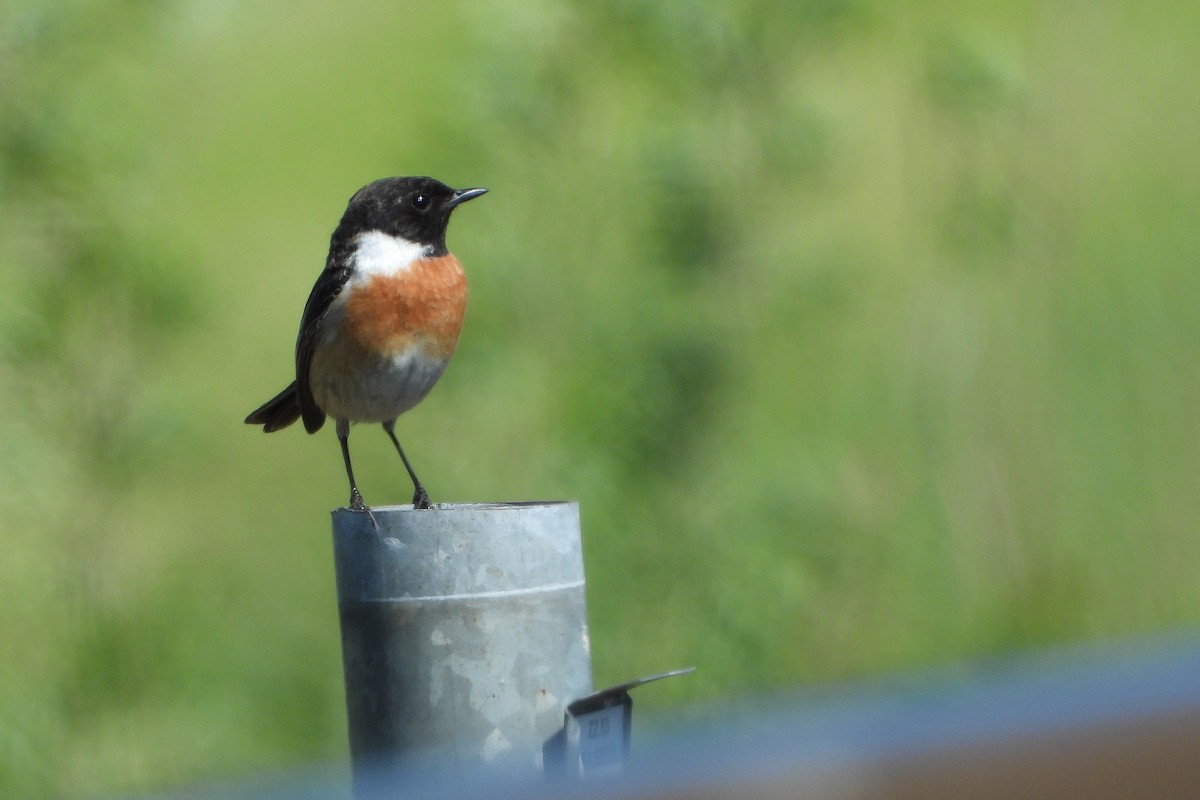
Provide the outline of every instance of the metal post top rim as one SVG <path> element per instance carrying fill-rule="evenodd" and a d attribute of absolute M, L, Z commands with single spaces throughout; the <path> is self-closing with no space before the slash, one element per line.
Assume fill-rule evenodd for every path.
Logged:
<path fill-rule="evenodd" d="M 566 506 L 578 506 L 578 500 L 533 500 L 527 501 L 451 502 L 434 504 L 431 509 L 417 509 L 410 504 L 371 506 L 371 512 L 376 515 L 413 514 L 434 516 L 440 514 L 490 512 L 510 510 L 527 510 L 537 508 L 560 508 Z M 332 510 L 331 514 L 335 517 L 346 515 L 359 515 L 363 513 L 343 506 Z"/>
<path fill-rule="evenodd" d="M 431 510 L 415 510 L 410 506 L 373 508 L 372 515 L 340 508 L 332 516 L 334 556 L 339 602 L 417 597 L 484 595 L 522 593 L 535 588 L 576 586 L 582 592 L 583 572 L 579 506 L 574 502 L 448 504 Z"/>

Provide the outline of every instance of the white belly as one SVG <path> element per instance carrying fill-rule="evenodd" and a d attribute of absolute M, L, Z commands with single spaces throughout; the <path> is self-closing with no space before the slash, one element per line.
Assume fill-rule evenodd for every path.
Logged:
<path fill-rule="evenodd" d="M 354 422 L 390 422 L 418 404 L 430 391 L 446 367 L 447 360 L 428 357 L 422 348 L 414 347 L 396 357 L 375 359 L 365 362 L 359 361 L 356 370 L 315 370 L 311 386 L 316 403 L 329 416 Z"/>

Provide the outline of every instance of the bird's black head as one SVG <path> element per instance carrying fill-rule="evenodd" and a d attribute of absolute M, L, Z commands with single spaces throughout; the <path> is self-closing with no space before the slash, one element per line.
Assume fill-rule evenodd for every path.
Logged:
<path fill-rule="evenodd" d="M 481 188 L 456 190 L 433 178 L 419 176 L 384 178 L 366 185 L 353 195 L 333 237 L 334 246 L 347 243 L 359 234 L 369 231 L 378 231 L 429 247 L 433 256 L 446 253 L 445 236 L 451 212 L 461 203 L 484 194 L 488 190 Z"/>

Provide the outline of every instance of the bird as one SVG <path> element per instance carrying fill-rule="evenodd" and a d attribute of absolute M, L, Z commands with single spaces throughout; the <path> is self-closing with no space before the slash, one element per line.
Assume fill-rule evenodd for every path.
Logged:
<path fill-rule="evenodd" d="M 295 381 L 247 416 L 244 423 L 259 426 L 267 433 L 282 430 L 300 418 L 309 434 L 319 431 L 328 417 L 333 418 L 351 491 L 348 507 L 375 520 L 358 487 L 352 467 L 348 440 L 352 423 L 380 423 L 391 440 L 414 486 L 412 505 L 416 510 L 434 507 L 395 434 L 396 419 L 424 399 L 441 376 L 457 346 L 466 311 L 468 288 L 463 267 L 445 244 L 450 214 L 461 204 L 485 194 L 486 188 L 455 189 L 426 175 L 382 178 L 362 187 L 351 198 L 332 236 L 324 269 L 318 276 L 304 308 L 295 349 Z"/>

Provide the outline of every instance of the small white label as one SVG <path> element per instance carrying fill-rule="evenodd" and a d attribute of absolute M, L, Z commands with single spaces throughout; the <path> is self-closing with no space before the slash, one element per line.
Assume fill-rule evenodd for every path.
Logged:
<path fill-rule="evenodd" d="M 582 767 L 586 773 L 609 767 L 619 767 L 623 761 L 627 750 L 625 716 L 628 710 L 623 704 L 595 711 L 581 716 L 576 719 L 580 731 L 579 740 L 579 753 Z"/>

